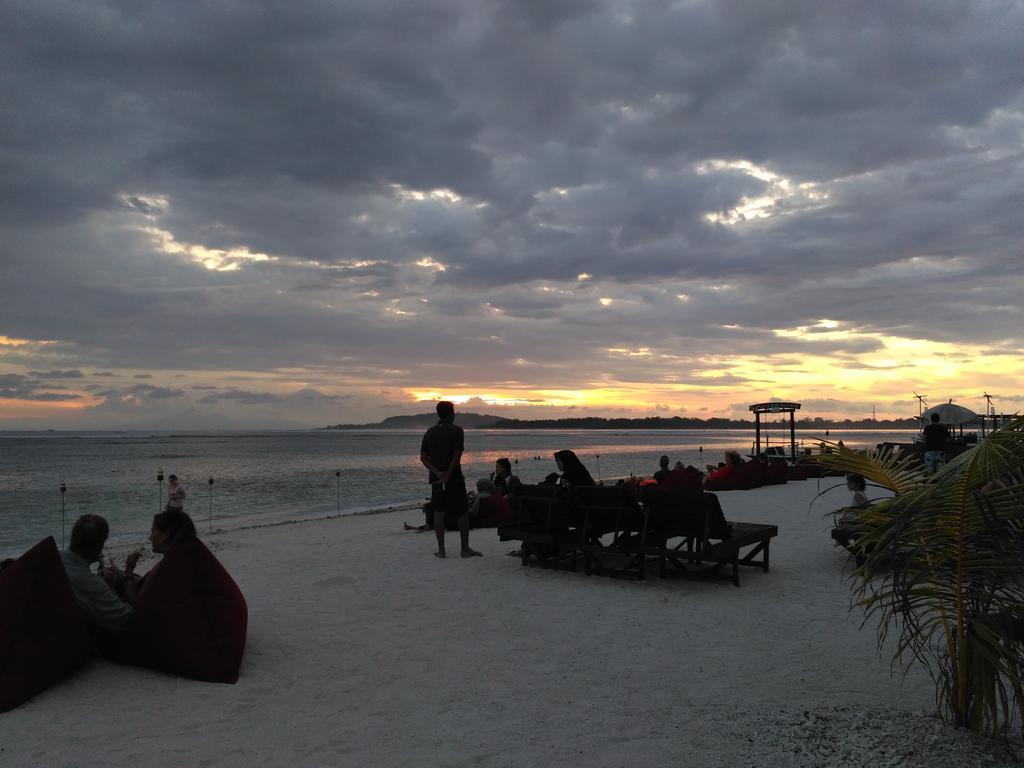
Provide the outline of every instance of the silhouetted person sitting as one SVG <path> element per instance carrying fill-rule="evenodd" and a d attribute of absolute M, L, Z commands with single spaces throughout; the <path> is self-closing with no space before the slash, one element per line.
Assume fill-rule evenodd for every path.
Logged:
<path fill-rule="evenodd" d="M 496 460 L 495 465 L 495 469 L 490 478 L 495 490 L 507 496 L 514 494 L 521 482 L 519 478 L 512 474 L 512 466 L 509 459 L 504 457 Z"/>
<path fill-rule="evenodd" d="M 197 534 L 194 523 L 188 514 L 179 510 L 166 510 L 154 516 L 149 537 L 152 549 L 155 554 L 165 554 L 175 545 L 181 542 L 196 540 Z M 161 560 L 147 573 L 146 578 L 156 572 L 163 561 Z M 145 579 L 141 588 L 145 589 Z"/>
<path fill-rule="evenodd" d="M 668 455 L 662 455 L 659 460 L 659 470 L 654 473 L 653 478 L 656 482 L 661 483 L 668 474 L 670 461 Z"/>
<path fill-rule="evenodd" d="M 133 616 L 132 604 L 136 595 L 136 582 L 131 576 L 138 558 L 137 553 L 126 562 L 124 596 L 119 596 L 116 591 L 117 575 L 113 570 L 101 569 L 95 573 L 91 570 L 92 563 L 99 562 L 109 533 L 109 525 L 103 517 L 91 514 L 81 515 L 74 525 L 69 548 L 62 551 L 61 556 L 75 598 L 92 628 L 107 631 L 121 631 L 127 627 Z"/>
<path fill-rule="evenodd" d="M 579 486 L 595 486 L 596 484 L 589 472 L 572 450 L 561 450 L 554 454 L 556 464 L 561 474 L 558 479 L 558 484 L 566 487 Z"/>
<path fill-rule="evenodd" d="M 866 495 L 866 479 L 861 475 L 853 473 L 847 475 L 847 488 L 851 493 L 851 507 L 864 507 L 868 505 L 869 501 Z"/>

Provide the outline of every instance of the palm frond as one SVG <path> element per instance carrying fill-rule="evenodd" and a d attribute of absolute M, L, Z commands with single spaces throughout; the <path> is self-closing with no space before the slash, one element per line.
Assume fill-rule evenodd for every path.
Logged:
<path fill-rule="evenodd" d="M 949 462 L 935 475 L 926 475 L 917 459 L 891 450 L 857 452 L 831 444 L 832 452 L 816 459 L 830 470 L 859 474 L 894 493 L 894 497 L 867 508 L 846 510 L 848 521 L 862 533 L 852 548 L 860 564 L 853 574 L 853 599 L 865 610 L 865 619 L 877 620 L 880 649 L 892 634 L 896 635 L 894 658 L 906 672 L 913 664 L 922 664 L 935 680 L 940 709 L 950 722 L 992 735 L 1006 735 L 1015 715 L 1024 707 L 1024 418 L 1020 418 Z"/>

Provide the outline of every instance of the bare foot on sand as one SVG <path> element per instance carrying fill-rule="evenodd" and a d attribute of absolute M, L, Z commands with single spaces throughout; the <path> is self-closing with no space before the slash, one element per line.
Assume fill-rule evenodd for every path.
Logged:
<path fill-rule="evenodd" d="M 461 557 L 466 558 L 471 557 L 482 556 L 481 552 L 471 549 L 466 548 L 461 551 Z"/>

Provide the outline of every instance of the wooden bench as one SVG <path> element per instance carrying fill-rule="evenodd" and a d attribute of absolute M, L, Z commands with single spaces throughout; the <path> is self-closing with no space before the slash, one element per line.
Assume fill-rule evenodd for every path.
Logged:
<path fill-rule="evenodd" d="M 573 512 L 566 490 L 557 485 L 520 485 L 512 499 L 513 519 L 511 524 L 498 527 L 497 533 L 501 541 L 521 541 L 520 554 L 522 565 L 526 566 L 532 558 L 542 565 L 550 567 L 566 567 L 575 572 L 582 533 L 581 522 Z"/>
<path fill-rule="evenodd" d="M 644 579 L 645 554 L 636 544 L 646 538 L 646 515 L 636 500 L 631 488 L 623 484 L 614 486 L 578 487 L 572 489 L 570 500 L 575 514 L 582 522 L 582 534 L 580 538 L 580 548 L 584 557 L 584 569 L 586 574 L 596 573 L 612 576 L 627 576 Z M 610 542 L 603 541 L 610 536 Z"/>
<path fill-rule="evenodd" d="M 768 573 L 770 565 L 770 540 L 779 534 L 775 525 L 726 521 L 716 495 L 709 493 L 680 493 L 648 488 L 641 495 L 647 518 L 646 540 L 639 546 L 644 555 L 658 558 L 660 575 L 665 578 L 671 565 L 680 576 L 725 579 L 738 586 L 740 566 L 758 567 Z"/>

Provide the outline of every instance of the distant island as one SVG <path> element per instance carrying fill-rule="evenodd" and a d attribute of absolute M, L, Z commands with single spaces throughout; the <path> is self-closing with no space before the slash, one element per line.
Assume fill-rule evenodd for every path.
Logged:
<path fill-rule="evenodd" d="M 754 421 L 721 418 L 659 417 L 628 418 L 579 417 L 535 420 L 513 419 L 473 413 L 458 413 L 455 422 L 466 429 L 552 429 L 556 430 L 579 429 L 609 430 L 638 429 L 711 430 L 725 429 L 750 430 L 754 428 Z M 804 418 L 796 421 L 795 425 L 798 430 L 851 429 L 907 430 L 921 428 L 917 418 L 889 420 L 859 419 L 831 420 L 819 418 Z M 424 429 L 436 423 L 438 418 L 432 413 L 389 417 L 380 422 L 365 424 L 340 424 L 323 427 L 328 430 L 357 429 Z M 776 427 L 784 422 L 777 421 L 770 424 Z"/>
<path fill-rule="evenodd" d="M 328 430 L 361 429 L 425 429 L 437 423 L 438 419 L 436 413 L 426 413 L 424 414 L 393 416 L 386 418 L 382 421 L 374 423 L 354 424 L 340 424 L 323 427 Z M 485 415 L 468 412 L 459 412 L 456 416 L 456 423 L 464 428 L 472 429 L 481 428 L 497 428 L 506 421 L 501 417 L 490 415 Z"/>
<path fill-rule="evenodd" d="M 506 429 L 639 429 L 710 430 L 731 429 L 754 430 L 753 420 L 739 420 L 713 417 L 708 419 L 677 417 L 614 418 L 592 417 L 575 417 L 571 418 L 535 420 L 503 419 L 495 423 L 482 425 L 477 428 Z M 837 421 L 818 418 L 806 418 L 795 421 L 796 429 L 804 430 L 841 429 L 920 429 L 919 419 L 879 420 L 870 419 Z M 768 424 L 774 428 L 784 424 L 788 426 L 788 419 L 769 422 L 762 420 L 762 429 Z"/>

